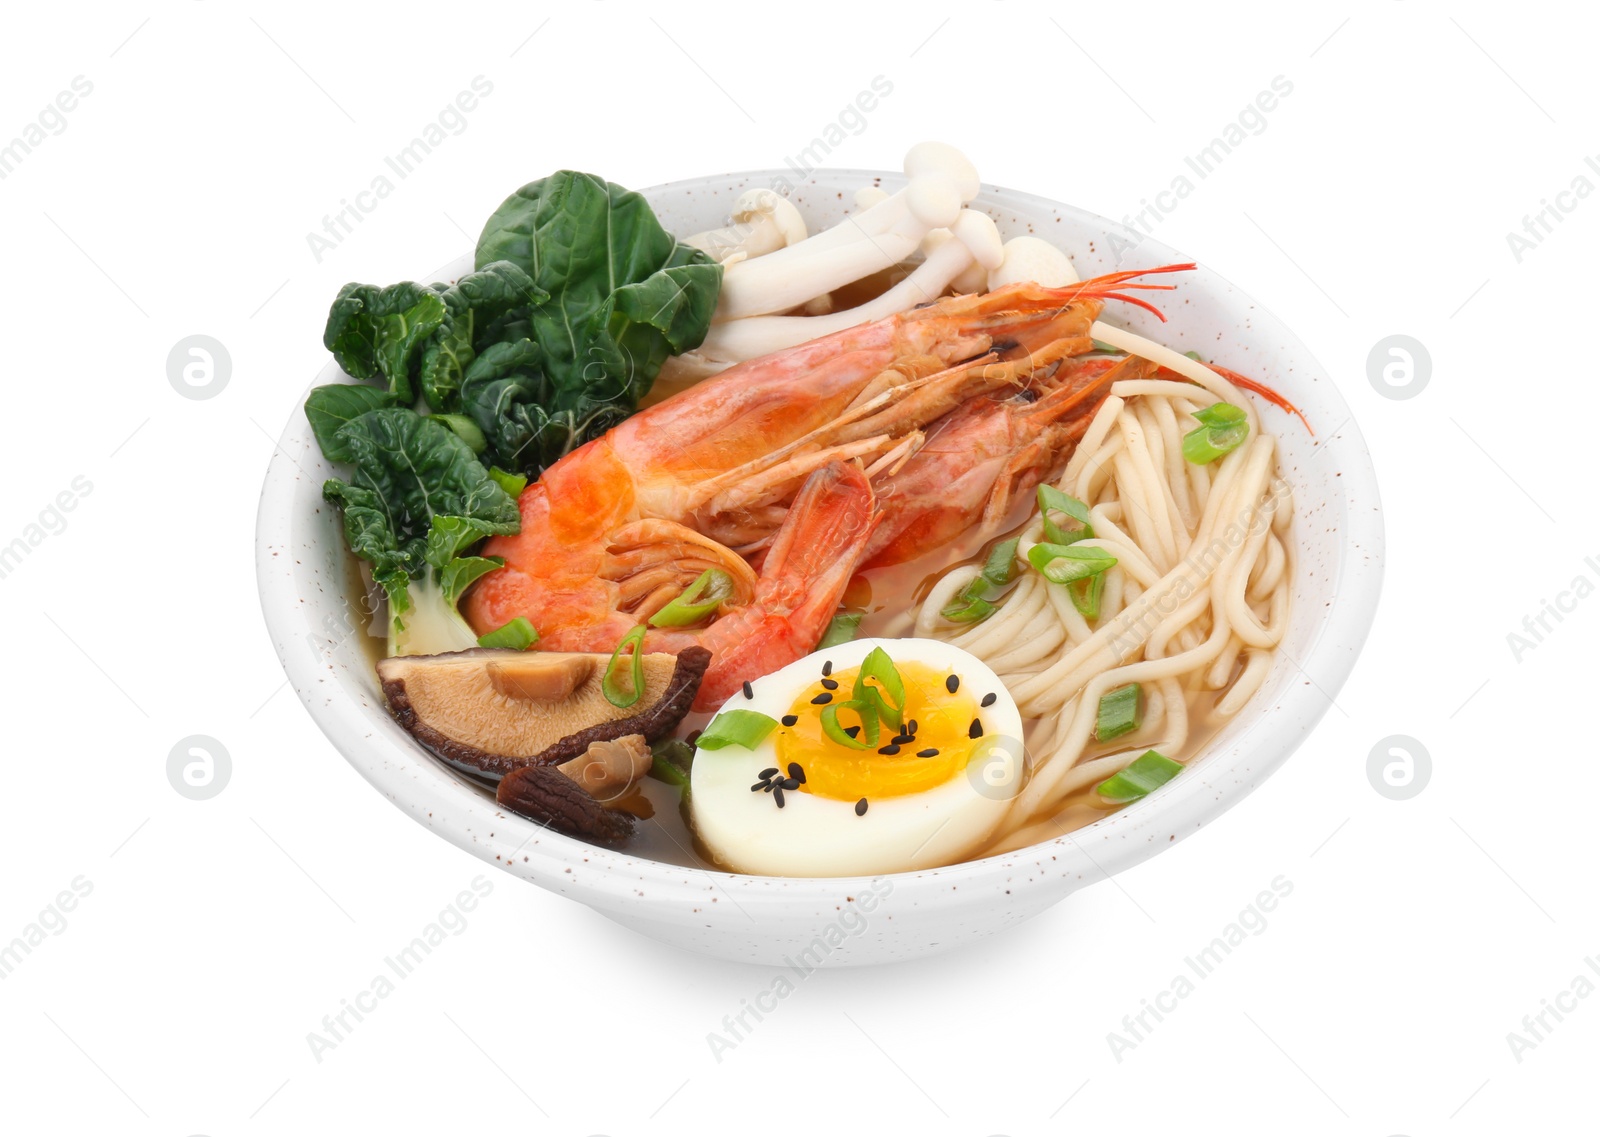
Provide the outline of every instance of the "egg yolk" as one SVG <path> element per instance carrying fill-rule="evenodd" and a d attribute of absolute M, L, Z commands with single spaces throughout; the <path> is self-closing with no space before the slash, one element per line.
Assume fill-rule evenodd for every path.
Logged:
<path fill-rule="evenodd" d="M 798 762 L 807 777 L 800 790 L 832 799 L 850 801 L 915 794 L 948 782 L 966 767 L 977 741 L 971 735 L 972 723 L 982 718 L 976 700 L 963 685 L 953 694 L 946 687 L 950 672 L 910 660 L 896 665 L 905 689 L 902 735 L 914 721 L 917 732 L 911 741 L 899 744 L 896 753 L 884 754 L 879 750 L 895 747 L 896 728 L 882 724 L 877 747 L 853 750 L 827 737 L 822 728 L 821 713 L 825 708 L 812 700 L 828 692 L 836 703 L 850 699 L 859 668 L 840 669 L 829 677 L 838 687 L 830 691 L 818 680 L 799 693 L 788 713 L 796 722 L 777 731 L 775 746 L 781 769 Z M 861 722 L 853 707 L 838 712 L 838 723 L 847 729 Z"/>

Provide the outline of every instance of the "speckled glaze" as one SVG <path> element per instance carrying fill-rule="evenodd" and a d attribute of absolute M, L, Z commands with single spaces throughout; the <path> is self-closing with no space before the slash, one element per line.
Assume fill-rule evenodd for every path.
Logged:
<path fill-rule="evenodd" d="M 1366 446 L 1337 388 L 1294 334 L 1242 292 L 1205 266 L 1181 279 L 1179 292 L 1152 295 L 1170 318 L 1165 325 L 1125 305 L 1109 305 L 1108 317 L 1181 351 L 1193 349 L 1275 387 L 1304 410 L 1321 434 L 1315 439 L 1277 411 L 1265 416 L 1282 441 L 1281 467 L 1294 489 L 1295 594 L 1286 648 L 1260 692 L 1183 775 L 1140 801 L 1067 837 L 1005 855 L 924 872 L 867 879 L 766 878 L 706 872 L 592 847 L 500 811 L 491 796 L 424 753 L 388 715 L 372 668 L 346 627 L 344 547 L 336 513 L 321 501 L 320 483 L 331 474 L 296 403 L 267 472 L 257 521 L 258 578 L 265 617 L 288 677 L 322 730 L 354 767 L 397 806 L 437 834 L 510 873 L 590 906 L 632 929 L 684 948 L 742 962 L 834 966 L 890 962 L 961 946 L 1016 925 L 1078 889 L 1170 848 L 1250 793 L 1308 736 L 1351 670 L 1375 614 L 1381 578 L 1383 535 L 1377 487 Z M 849 213 L 855 188 L 877 183 L 892 191 L 904 181 L 899 173 L 832 169 L 793 183 L 791 172 L 765 171 L 691 179 L 645 191 L 666 227 L 681 234 L 721 225 L 739 192 L 758 185 L 787 190 L 815 232 Z M 1128 252 L 1129 233 L 1110 221 L 1025 193 L 988 186 L 974 204 L 992 214 L 1005 237 L 1032 232 L 1062 246 L 1083 276 L 1190 259 L 1148 238 Z M 470 255 L 423 279 L 451 279 L 471 268 Z M 349 380 L 330 360 L 312 385 Z"/>

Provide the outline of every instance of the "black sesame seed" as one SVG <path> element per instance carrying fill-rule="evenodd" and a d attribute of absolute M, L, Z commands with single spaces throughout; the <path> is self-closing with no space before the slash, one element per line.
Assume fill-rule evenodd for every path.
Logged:
<path fill-rule="evenodd" d="M 804 783 L 806 779 L 804 771 L 800 764 L 796 762 L 790 762 L 787 767 L 787 771 L 790 777 L 800 783 Z"/>
<path fill-rule="evenodd" d="M 918 722 L 914 719 L 910 719 L 905 728 L 906 733 L 914 737 L 918 731 Z"/>
<path fill-rule="evenodd" d="M 776 805 L 780 809 L 784 807 L 784 791 L 782 787 L 777 787 L 772 790 Z"/>
<path fill-rule="evenodd" d="M 868 808 L 868 801 L 864 796 L 855 805 L 855 812 L 857 816 L 864 816 Z"/>
<path fill-rule="evenodd" d="M 783 716 L 780 721 L 783 726 L 788 727 L 792 727 L 796 725 L 798 721 L 798 716 L 792 714 Z"/>
<path fill-rule="evenodd" d="M 891 743 L 899 745 L 910 743 L 914 739 L 913 735 L 906 733 L 902 733 L 891 739 Z"/>
<path fill-rule="evenodd" d="M 856 738 L 862 728 L 858 725 L 845 728 L 844 733 L 852 738 Z"/>
<path fill-rule="evenodd" d="M 780 788 L 789 791 L 794 791 L 798 789 L 801 783 L 797 779 L 791 778 L 787 778 L 780 781 Z"/>
<path fill-rule="evenodd" d="M 831 675 L 833 668 L 831 661 L 825 661 L 822 666 L 822 675 L 827 676 Z"/>
<path fill-rule="evenodd" d="M 937 748 L 928 748 L 917 752 L 917 757 L 929 758 L 937 756 L 939 752 Z"/>
<path fill-rule="evenodd" d="M 811 703 L 815 705 L 824 705 L 830 703 L 834 696 L 830 693 L 825 691 L 812 698 Z"/>
<path fill-rule="evenodd" d="M 825 678 L 820 681 L 823 688 L 830 691 L 837 690 L 839 686 L 838 681 L 829 678 Z"/>
<path fill-rule="evenodd" d="M 958 676 L 951 674 L 946 679 L 945 684 L 947 691 L 952 694 L 956 693 L 959 687 L 960 681 Z"/>
<path fill-rule="evenodd" d="M 983 736 L 983 729 L 979 718 L 974 718 L 969 727 L 969 738 L 977 739 Z"/>
<path fill-rule="evenodd" d="M 979 705 L 986 708 L 994 704 L 997 699 L 997 694 L 992 692 L 985 695 Z"/>
<path fill-rule="evenodd" d="M 744 681 L 742 685 L 743 694 L 747 700 L 753 699 L 753 689 L 751 683 L 748 681 Z"/>
<path fill-rule="evenodd" d="M 896 744 L 892 743 L 879 748 L 877 752 L 882 755 L 891 756 L 898 754 L 900 751 L 900 746 Z"/>
<path fill-rule="evenodd" d="M 755 783 L 751 787 L 751 791 L 755 792 L 772 789 L 771 785 L 765 781 Z"/>
<path fill-rule="evenodd" d="M 779 773 L 778 768 L 774 767 L 770 768 L 766 768 L 759 773 L 758 777 L 762 779 L 767 779 Z"/>
<path fill-rule="evenodd" d="M 774 791 L 776 785 L 777 784 L 770 780 L 762 784 L 762 789 L 769 793 Z"/>

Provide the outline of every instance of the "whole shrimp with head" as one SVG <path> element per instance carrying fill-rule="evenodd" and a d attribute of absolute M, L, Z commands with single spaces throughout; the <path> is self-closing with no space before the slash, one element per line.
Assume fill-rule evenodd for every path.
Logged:
<path fill-rule="evenodd" d="M 1017 446 L 1069 447 L 1074 432 L 1059 430 L 1050 409 L 1077 415 L 1098 405 L 1098 396 L 1053 398 L 1050 387 L 1071 357 L 1092 351 L 1089 329 L 1108 298 L 1153 308 L 1127 291 L 1172 286 L 1134 282 L 1130 271 L 1054 289 L 1019 283 L 979 295 L 953 297 L 736 365 L 634 416 L 551 465 L 520 497 L 521 532 L 491 539 L 483 555 L 504 557 L 505 567 L 482 578 L 462 605 L 474 630 L 485 633 L 521 615 L 535 624 L 543 650 L 608 652 L 711 568 L 727 575 L 728 593 L 702 627 L 650 627 L 642 650 L 673 652 L 698 644 L 713 654 L 695 706 L 714 709 L 740 686 L 815 649 L 883 517 L 873 486 L 883 484 L 915 456 L 932 424 L 976 400 L 1007 416 L 1008 439 Z M 941 509 L 941 530 L 957 525 L 947 502 L 920 499 L 905 505 L 896 528 L 905 532 L 918 508 Z M 1032 414 L 1015 414 L 995 392 L 1043 390 Z M 968 472 L 973 455 L 943 452 L 952 481 Z M 973 494 L 964 519 L 968 525 L 982 518 L 987 498 Z M 1030 452 L 1028 469 L 1065 458 Z M 996 477 L 1016 470 L 985 455 Z"/>

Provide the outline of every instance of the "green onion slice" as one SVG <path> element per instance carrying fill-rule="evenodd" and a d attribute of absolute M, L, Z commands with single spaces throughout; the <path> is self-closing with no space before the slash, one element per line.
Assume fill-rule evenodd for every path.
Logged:
<path fill-rule="evenodd" d="M 941 612 L 943 618 L 954 623 L 975 623 L 986 619 L 996 611 L 996 605 L 990 601 L 992 590 L 1006 586 L 1014 579 L 1017 570 L 1016 557 L 1019 539 L 1014 537 L 999 543 L 990 551 L 979 575 L 973 578 Z"/>
<path fill-rule="evenodd" d="M 1036 493 L 1043 521 L 1043 528 L 1046 542 L 1061 545 L 1067 545 L 1095 536 L 1090 522 L 1088 506 L 1083 502 L 1047 484 L 1041 484 Z M 1068 530 L 1058 525 L 1049 515 L 1052 510 L 1063 514 L 1079 523 L 1079 527 Z"/>
<path fill-rule="evenodd" d="M 1184 766 L 1150 749 L 1123 770 L 1097 786 L 1097 792 L 1108 803 L 1120 805 L 1136 800 L 1169 781 L 1181 771 Z"/>
<path fill-rule="evenodd" d="M 608 701 L 619 708 L 629 707 L 639 700 L 644 686 L 644 673 L 642 655 L 642 643 L 647 630 L 646 625 L 638 625 L 621 640 L 612 655 L 602 679 L 602 692 Z M 617 683 L 617 674 L 624 649 L 631 647 L 632 691 L 624 692 Z"/>
<path fill-rule="evenodd" d="M 1045 543 L 1033 545 L 1028 554 L 1028 561 L 1052 583 L 1066 584 L 1102 573 L 1117 563 L 1116 558 L 1101 548 Z"/>
<path fill-rule="evenodd" d="M 1131 683 L 1106 693 L 1099 699 L 1095 736 L 1097 740 L 1104 742 L 1132 732 L 1142 726 L 1143 710 L 1143 692 L 1139 683 Z"/>
<path fill-rule="evenodd" d="M 753 750 L 778 725 L 776 720 L 762 713 L 741 709 L 735 709 L 719 713 L 697 739 L 696 746 L 708 750 L 718 750 L 731 745 Z"/>
<path fill-rule="evenodd" d="M 858 627 L 865 614 L 861 612 L 839 612 L 833 618 L 818 644 L 816 649 L 821 650 L 850 642 L 855 638 Z"/>
<path fill-rule="evenodd" d="M 990 551 L 981 574 L 981 578 L 998 587 L 1009 584 L 1017 572 L 1016 557 L 1019 538 L 1014 537 L 998 544 Z"/>
<path fill-rule="evenodd" d="M 1101 602 L 1105 584 L 1105 574 L 1101 572 L 1066 585 L 1069 597 L 1078 611 L 1086 620 L 1093 621 L 1099 619 Z"/>
<path fill-rule="evenodd" d="M 722 602 L 733 594 L 733 580 L 727 573 L 717 569 L 707 569 L 682 593 L 649 618 L 649 625 L 656 627 L 681 627 L 695 624 L 715 612 Z"/>
<path fill-rule="evenodd" d="M 985 598 L 971 595 L 973 588 L 970 584 L 958 597 L 941 610 L 941 617 L 953 623 L 977 623 L 987 618 L 995 612 L 996 606 Z M 983 577 L 975 578 L 974 584 L 982 582 Z"/>
<path fill-rule="evenodd" d="M 1218 403 L 1191 413 L 1202 425 L 1184 436 L 1182 450 L 1185 459 L 1195 465 L 1206 465 L 1231 452 L 1244 442 L 1249 432 L 1247 413 L 1240 407 L 1225 403 Z"/>
<path fill-rule="evenodd" d="M 1092 339 L 1092 344 L 1094 351 L 1107 354 L 1125 354 L 1123 350 L 1113 345 L 1097 339 Z"/>
<path fill-rule="evenodd" d="M 686 790 L 690 783 L 690 770 L 695 750 L 685 742 L 674 738 L 663 738 L 652 745 L 652 765 L 648 776 Z"/>
<path fill-rule="evenodd" d="M 489 476 L 510 496 L 514 499 L 519 498 L 527 485 L 528 479 L 522 475 L 508 472 L 491 465 L 488 469 Z"/>
<path fill-rule="evenodd" d="M 1197 362 L 1204 363 L 1202 356 L 1196 351 L 1191 350 L 1183 353 L 1184 356 Z"/>
<path fill-rule="evenodd" d="M 478 644 L 485 648 L 508 649 L 522 651 L 528 650 L 539 638 L 538 632 L 526 617 L 518 616 L 502 626 L 479 637 Z"/>
<path fill-rule="evenodd" d="M 906 700 L 903 680 L 888 653 L 880 647 L 875 647 L 866 657 L 859 667 L 852 696 L 853 700 L 870 700 L 878 710 L 879 716 L 889 725 L 899 727 Z M 876 680 L 878 687 L 869 686 L 868 679 Z"/>
<path fill-rule="evenodd" d="M 827 705 L 822 710 L 820 717 L 823 733 L 831 740 L 850 749 L 869 750 L 877 747 L 880 735 L 880 721 L 875 707 L 867 701 L 852 699 Z M 852 737 L 838 721 L 838 712 L 845 709 L 853 710 L 861 720 L 861 725 L 856 737 Z"/>

